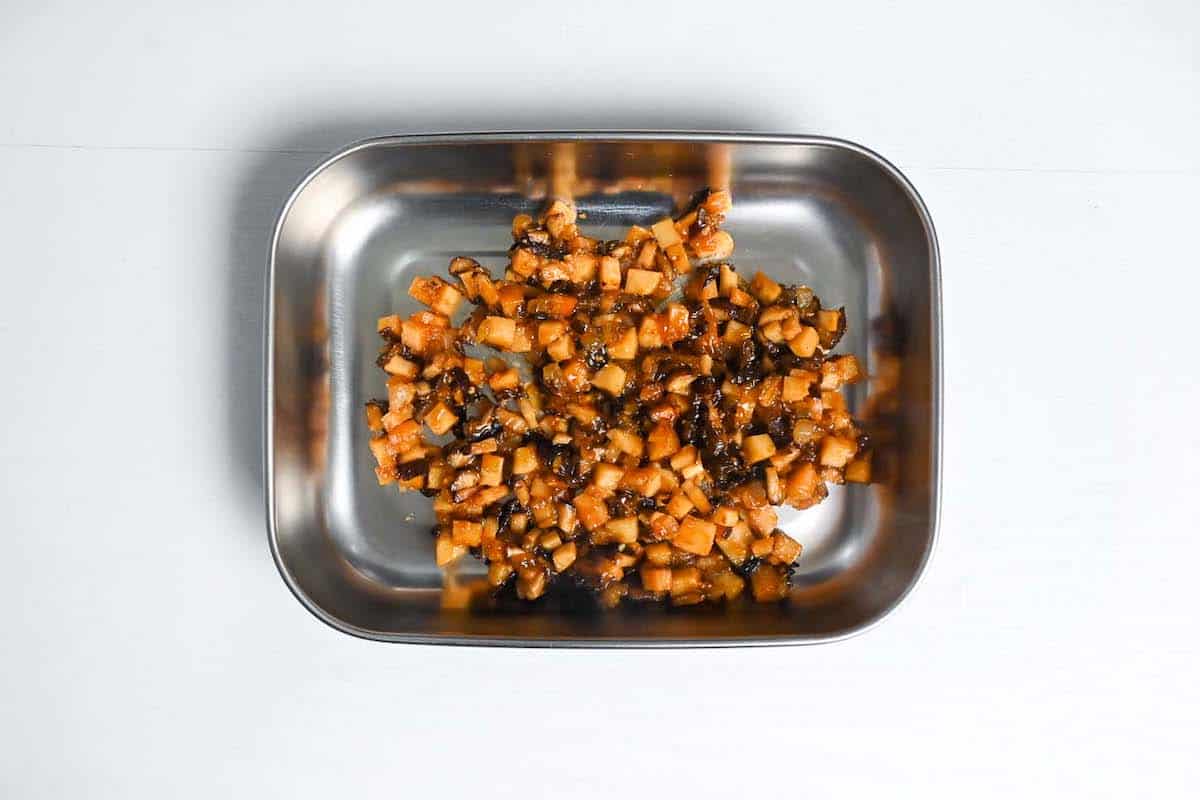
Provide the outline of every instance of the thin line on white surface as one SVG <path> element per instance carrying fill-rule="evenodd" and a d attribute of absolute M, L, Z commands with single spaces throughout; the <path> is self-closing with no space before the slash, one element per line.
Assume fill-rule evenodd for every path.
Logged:
<path fill-rule="evenodd" d="M 990 172 L 1003 173 L 1106 175 L 1139 175 L 1158 176 L 1193 175 L 1200 174 L 1200 168 L 1139 169 L 1119 168 L 1065 168 L 1043 167 L 992 167 L 970 166 L 924 166 L 912 164 L 904 164 L 904 169 L 911 171 L 923 170 L 932 171 Z"/>
<path fill-rule="evenodd" d="M 246 147 L 175 146 L 139 145 L 92 145 L 70 144 L 7 143 L 0 143 L 0 149 L 40 149 L 74 151 L 160 152 L 239 153 L 258 153 L 312 155 L 324 155 L 329 153 L 335 148 L 316 149 L 288 148 Z"/>
<path fill-rule="evenodd" d="M 70 151 L 150 152 L 155 153 L 180 152 L 215 153 L 275 154 L 312 156 L 330 154 L 337 146 L 326 148 L 289 148 L 147 145 L 48 144 L 40 143 L 0 143 L 0 149 L 40 149 Z M 1172 168 L 1162 169 L 1126 168 L 1019 167 L 954 165 L 921 165 L 894 158 L 895 162 L 907 170 L 1004 173 L 1101 175 L 1192 176 L 1200 174 L 1200 168 Z"/>

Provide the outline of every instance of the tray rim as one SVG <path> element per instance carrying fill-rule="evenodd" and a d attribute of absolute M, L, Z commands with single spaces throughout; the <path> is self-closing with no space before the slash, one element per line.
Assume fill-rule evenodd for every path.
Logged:
<path fill-rule="evenodd" d="M 935 226 L 924 200 L 909 179 L 884 156 L 851 140 L 819 135 L 715 131 L 596 129 L 574 130 L 450 132 L 383 135 L 356 140 L 325 157 L 305 174 L 282 204 L 272 230 L 265 273 L 262 401 L 263 415 L 263 482 L 268 542 L 273 562 L 289 591 L 314 617 L 337 631 L 372 642 L 460 646 L 594 649 L 697 649 L 828 644 L 860 636 L 890 618 L 924 580 L 941 538 L 943 435 L 943 348 L 941 254 Z M 831 635 L 734 637 L 723 639 L 606 639 L 565 637 L 541 638 L 447 635 L 377 631 L 352 625 L 325 610 L 303 591 L 285 566 L 279 546 L 275 508 L 274 463 L 274 381 L 275 283 L 277 252 L 284 223 L 296 199 L 313 180 L 333 164 L 361 150 L 383 146 L 550 142 L 637 141 L 823 146 L 844 149 L 869 159 L 895 180 L 914 205 L 930 247 L 932 417 L 932 509 L 930 540 L 912 579 L 895 600 L 871 620 Z"/>

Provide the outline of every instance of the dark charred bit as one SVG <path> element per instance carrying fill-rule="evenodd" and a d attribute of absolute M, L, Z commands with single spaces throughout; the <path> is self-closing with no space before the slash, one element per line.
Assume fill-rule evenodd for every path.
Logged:
<path fill-rule="evenodd" d="M 523 387 L 518 386 L 510 389 L 504 389 L 493 393 L 498 403 L 503 403 L 510 400 L 515 400 L 526 395 L 526 393 Z"/>
<path fill-rule="evenodd" d="M 816 312 L 820 307 L 815 295 L 811 288 L 801 285 L 783 286 L 783 292 L 778 302 L 795 306 L 799 311 L 802 317 L 809 318 L 815 316 Z"/>
<path fill-rule="evenodd" d="M 638 512 L 640 498 L 634 492 L 622 489 L 615 492 L 613 496 L 608 499 L 607 504 L 610 515 L 615 518 L 633 516 Z"/>
<path fill-rule="evenodd" d="M 762 374 L 757 345 L 752 339 L 748 339 L 743 342 L 734 356 L 729 363 L 728 367 L 731 374 L 730 380 L 736 385 L 752 385 L 757 383 L 762 379 Z"/>
<path fill-rule="evenodd" d="M 683 210 L 678 217 L 681 218 L 694 211 L 698 210 L 708 200 L 712 193 L 711 187 L 704 187 L 691 195 L 683 206 Z"/>
<path fill-rule="evenodd" d="M 587 347 L 584 356 L 585 362 L 590 369 L 599 370 L 608 363 L 608 357 L 607 350 L 603 343 L 596 341 Z"/>
<path fill-rule="evenodd" d="M 503 503 L 500 508 L 498 514 L 498 535 L 503 535 L 510 529 L 512 516 L 517 513 L 520 513 L 523 509 L 517 498 L 513 497 Z"/>
<path fill-rule="evenodd" d="M 473 384 L 470 378 L 462 368 L 455 367 L 443 373 L 439 378 L 437 385 L 440 391 L 433 394 L 446 394 L 451 395 L 455 392 L 461 393 L 463 404 L 468 404 L 479 398 L 479 388 Z"/>
<path fill-rule="evenodd" d="M 542 258 L 553 260 L 562 260 L 569 254 L 569 250 L 565 247 L 553 243 L 537 241 L 527 233 L 515 242 L 509 249 L 510 255 L 518 249 L 527 250 Z"/>
<path fill-rule="evenodd" d="M 727 492 L 753 479 L 754 471 L 746 466 L 740 455 L 735 450 L 727 449 L 723 454 L 711 459 L 705 459 L 705 464 L 713 478 L 715 486 L 722 492 Z M 713 467 L 709 467 L 709 460 L 713 461 Z"/>
<path fill-rule="evenodd" d="M 720 403 L 720 391 L 718 382 L 711 376 L 703 375 L 696 378 L 691 387 L 694 394 L 699 399 L 716 403 Z"/>
<path fill-rule="evenodd" d="M 373 406 L 378 409 L 383 413 L 387 413 L 389 409 L 388 403 L 387 401 L 373 398 L 369 400 L 364 404 L 367 406 Z"/>
<path fill-rule="evenodd" d="M 429 393 L 414 400 L 414 420 L 422 421 L 425 415 L 436 403 L 439 399 L 438 392 L 429 392 Z"/>
<path fill-rule="evenodd" d="M 395 475 L 398 480 L 409 480 L 420 475 L 424 475 L 428 470 L 428 460 L 424 458 L 414 460 L 402 463 L 397 465 Z"/>
<path fill-rule="evenodd" d="M 739 306 L 732 303 L 727 298 L 715 298 L 709 302 L 712 308 L 721 310 L 727 314 L 732 319 L 746 325 L 752 325 L 757 317 L 757 308 L 750 306 Z"/>
<path fill-rule="evenodd" d="M 398 339 L 390 339 L 388 344 L 384 345 L 381 349 L 380 353 L 376 360 L 377 366 L 382 369 L 392 357 L 399 356 L 415 363 L 419 366 L 422 365 L 422 360 L 413 354 L 411 350 Z"/>
<path fill-rule="evenodd" d="M 451 259 L 448 269 L 449 273 L 455 275 L 476 271 L 483 271 L 479 262 L 472 258 L 461 256 Z"/>
<path fill-rule="evenodd" d="M 818 451 L 816 442 L 808 441 L 798 446 L 798 460 L 811 463 L 815 463 L 817 459 Z"/>
<path fill-rule="evenodd" d="M 608 419 L 615 420 L 619 417 L 623 406 L 623 402 L 615 397 L 611 397 L 606 394 L 597 400 L 596 407 L 600 415 Z"/>
<path fill-rule="evenodd" d="M 778 414 L 770 419 L 766 426 L 766 432 L 771 438 L 774 444 L 779 448 L 785 447 L 791 443 L 793 422 L 787 414 Z"/>
<path fill-rule="evenodd" d="M 732 570 L 744 578 L 749 578 L 752 574 L 762 564 L 761 559 L 755 556 L 750 556 L 739 565 L 733 565 Z"/>
<path fill-rule="evenodd" d="M 464 425 L 463 438 L 473 444 L 495 436 L 503 430 L 503 426 L 494 415 L 487 419 L 480 419 L 468 421 Z"/>
<path fill-rule="evenodd" d="M 572 486 L 576 485 L 580 477 L 579 472 L 580 457 L 578 451 L 571 445 L 556 446 L 557 450 L 551 468 L 552 472 Z"/>

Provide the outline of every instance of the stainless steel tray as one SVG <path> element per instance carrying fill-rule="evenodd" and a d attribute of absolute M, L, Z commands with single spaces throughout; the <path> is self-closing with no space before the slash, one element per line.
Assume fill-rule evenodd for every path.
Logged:
<path fill-rule="evenodd" d="M 265 458 L 268 527 L 272 553 L 288 587 L 315 616 L 346 633 L 387 641 L 500 645 L 628 647 L 824 643 L 863 631 L 888 614 L 914 586 L 932 550 L 938 522 L 940 410 L 940 303 L 938 250 L 931 220 L 915 190 L 893 166 L 860 145 L 820 137 L 673 133 L 519 133 L 389 137 L 354 144 L 317 166 L 288 199 L 276 227 L 270 256 L 266 337 Z M 864 356 L 874 382 L 856 387 L 850 405 L 875 419 L 879 483 L 834 488 L 826 502 L 808 511 L 781 515 L 781 526 L 805 545 L 790 598 L 784 604 L 680 609 L 642 608 L 601 613 L 566 613 L 536 605 L 518 610 L 482 611 L 462 608 L 460 578 L 447 587 L 433 561 L 429 499 L 376 486 L 361 410 L 365 401 L 383 393 L 374 320 L 386 312 L 416 310 L 405 291 L 414 274 L 442 272 L 452 255 L 469 254 L 494 267 L 502 263 L 513 213 L 536 210 L 547 191 L 572 187 L 588 229 L 604 232 L 662 217 L 678 199 L 705 185 L 730 180 L 736 206 L 726 225 L 737 241 L 736 263 L 785 281 L 809 283 L 827 303 L 846 305 L 850 330 L 840 350 Z"/>

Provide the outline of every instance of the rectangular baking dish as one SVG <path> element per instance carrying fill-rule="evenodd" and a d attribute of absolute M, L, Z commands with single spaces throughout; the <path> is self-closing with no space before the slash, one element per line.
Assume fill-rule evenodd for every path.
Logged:
<path fill-rule="evenodd" d="M 644 647 L 819 643 L 845 638 L 882 620 L 913 587 L 931 554 L 939 521 L 940 305 L 938 248 L 930 216 L 910 183 L 879 155 L 852 143 L 820 137 L 674 133 L 516 133 L 387 137 L 353 144 L 316 167 L 293 193 L 280 214 L 270 253 L 266 315 L 265 480 L 270 548 L 286 584 L 308 610 L 340 631 L 372 639 L 401 642 L 539 646 Z M 737 604 L 727 607 L 643 608 L 568 613 L 541 605 L 484 612 L 463 601 L 474 565 L 447 579 L 433 563 L 430 500 L 376 485 L 362 414 L 364 402 L 383 393 L 383 376 L 373 364 L 379 347 L 374 321 L 382 314 L 417 310 L 405 292 L 415 274 L 442 274 L 452 255 L 469 254 L 496 271 L 503 263 L 513 214 L 536 211 L 549 192 L 574 195 L 589 235 L 614 236 L 630 224 L 652 222 L 700 187 L 728 183 L 736 203 L 726 225 L 738 244 L 734 259 L 744 273 L 760 268 L 779 281 L 810 284 L 827 304 L 846 306 L 850 331 L 838 350 L 864 358 L 872 380 L 855 386 L 849 399 L 854 412 L 869 417 L 876 445 L 875 484 L 834 487 L 825 503 L 804 512 L 781 513 L 781 526 L 805 546 L 789 600 L 777 605 Z"/>

